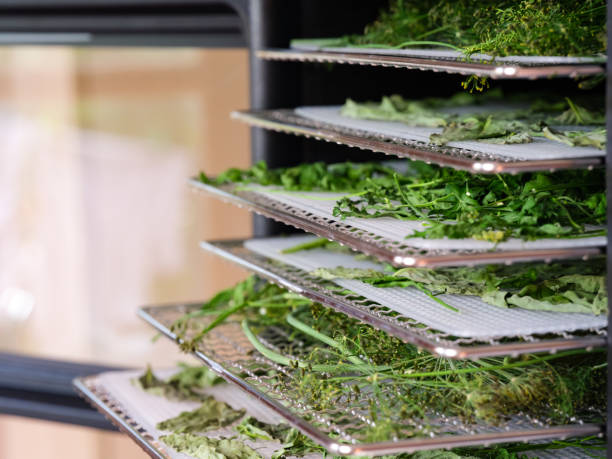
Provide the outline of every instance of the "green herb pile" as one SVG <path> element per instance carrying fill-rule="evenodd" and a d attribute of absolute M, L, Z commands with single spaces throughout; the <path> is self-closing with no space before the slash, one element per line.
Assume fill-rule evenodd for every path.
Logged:
<path fill-rule="evenodd" d="M 282 446 L 272 455 L 272 459 L 282 459 L 288 457 L 301 457 L 307 454 L 316 453 L 326 456 L 325 450 L 295 429 L 285 424 L 268 424 L 246 415 L 243 410 L 234 410 L 226 404 L 206 395 L 202 406 L 191 411 L 183 412 L 178 416 L 158 424 L 158 429 L 171 431 L 171 433 L 161 436 L 160 440 L 177 451 L 199 459 L 262 459 L 261 455 L 237 437 L 225 438 L 211 438 L 200 435 L 215 429 L 233 424 L 233 430 L 243 438 L 253 440 L 278 440 Z M 605 450 L 605 442 L 594 437 L 565 442 L 561 441 L 536 445 L 513 445 L 484 448 L 461 448 L 451 451 L 433 450 L 395 456 L 385 456 L 385 459 L 465 459 L 476 458 L 499 459 L 521 459 L 526 457 L 522 453 L 528 450 L 532 452 L 539 450 L 552 450 L 569 447 L 578 447 L 595 454 Z M 198 393 L 203 387 L 201 378 L 193 378 L 196 369 L 203 368 L 206 375 L 209 371 L 203 367 L 184 367 L 182 371 L 173 376 L 173 381 L 182 380 L 182 387 L 190 394 Z M 148 367 L 144 374 L 135 381 L 136 385 L 147 391 L 142 381 L 161 382 Z M 177 400 L 174 392 L 152 391 L 154 395 L 163 396 L 171 400 Z M 161 387 L 156 382 L 154 387 Z M 209 384 L 214 383 L 209 378 Z"/>
<path fill-rule="evenodd" d="M 498 243 L 512 237 L 530 241 L 540 238 L 566 238 L 605 235 L 606 210 L 605 173 L 604 169 L 529 173 L 517 175 L 481 175 L 414 162 L 410 163 L 410 170 L 404 174 L 378 163 L 343 163 L 328 165 L 321 163 L 310 163 L 288 168 L 271 170 L 261 161 L 247 170 L 231 169 L 212 180 L 202 173 L 200 179 L 205 183 L 220 185 L 231 183 L 279 186 L 288 191 L 319 191 L 348 193 L 336 201 L 333 215 L 342 218 L 350 217 L 371 218 L 385 217 L 424 222 L 424 229 L 408 236 L 432 239 L 449 238 L 453 239 L 472 238 Z"/>
<path fill-rule="evenodd" d="M 469 105 L 477 99 L 466 93 L 460 93 L 448 99 L 433 98 L 421 100 L 407 100 L 398 95 L 383 97 L 380 103 L 373 102 L 361 103 L 348 99 L 341 110 L 341 115 L 353 118 L 383 121 L 395 121 L 416 127 L 443 128 L 442 132 L 431 134 L 429 140 L 432 145 L 445 145 L 450 142 L 476 140 L 481 142 L 499 144 L 519 144 L 533 142 L 534 137 L 545 138 L 574 147 L 583 147 L 588 146 L 604 150 L 606 143 L 605 115 L 604 109 L 591 109 L 578 105 L 568 98 L 557 103 L 547 103 L 537 99 L 529 108 L 512 110 L 494 111 L 480 110 L 476 113 L 457 115 L 440 109 Z M 581 126 L 579 125 L 603 126 L 594 130 L 558 129 L 551 126 Z M 494 94 L 494 97 L 487 97 L 487 100 L 499 99 L 502 94 Z"/>
<path fill-rule="evenodd" d="M 262 283 L 251 277 L 232 288 L 224 291 L 197 310 L 176 323 L 171 329 L 186 341 L 185 350 L 200 347 L 206 332 L 190 338 L 183 333 L 200 322 L 202 331 L 208 331 L 228 320 L 240 321 L 244 334 L 258 352 L 278 365 L 285 366 L 285 372 L 275 372 L 274 389 L 319 411 L 336 410 L 340 405 L 361 410 L 373 423 L 354 432 L 366 441 L 380 441 L 398 436 L 426 435 L 437 427 L 427 424 L 428 413 L 441 413 L 469 422 L 482 421 L 498 425 L 520 411 L 551 422 L 566 422 L 573 416 L 590 409 L 605 410 L 606 356 L 603 350 L 588 351 L 579 350 L 562 352 L 552 355 L 526 355 L 519 358 L 490 357 L 478 361 L 450 360 L 422 352 L 381 331 L 270 284 Z M 259 337 L 271 328 L 284 331 L 288 339 L 287 344 L 271 348 Z"/>
<path fill-rule="evenodd" d="M 496 56 L 524 55 L 561 56 L 596 56 L 606 53 L 606 2 L 602 0 L 589 0 L 578 2 L 571 0 L 505 0 L 494 2 L 484 2 L 480 0 L 391 0 L 389 9 L 381 12 L 378 19 L 366 27 L 363 35 L 352 35 L 336 41 L 335 46 L 340 45 L 401 48 L 430 46 L 451 48 L 469 55 L 480 53 Z"/>

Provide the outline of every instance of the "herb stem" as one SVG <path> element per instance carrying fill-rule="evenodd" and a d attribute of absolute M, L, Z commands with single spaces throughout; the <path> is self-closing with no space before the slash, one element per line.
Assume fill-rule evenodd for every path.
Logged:
<path fill-rule="evenodd" d="M 290 254 L 305 250 L 309 250 L 317 248 L 324 247 L 329 243 L 329 240 L 325 238 L 318 238 L 312 241 L 300 244 L 284 249 L 280 252 L 283 254 Z"/>
<path fill-rule="evenodd" d="M 450 305 L 439 298 L 435 295 L 429 290 L 420 283 L 412 281 L 406 283 L 406 285 L 411 285 L 419 290 L 425 294 L 431 299 L 446 308 L 454 312 L 460 313 L 460 310 Z"/>
<path fill-rule="evenodd" d="M 198 342 L 209 332 L 225 321 L 225 319 L 239 311 L 245 307 L 247 303 L 242 303 L 225 309 L 220 312 L 211 323 L 198 333 L 194 338 L 190 340 L 192 346 L 193 345 Z"/>
<path fill-rule="evenodd" d="M 323 364 L 312 364 L 297 360 L 292 360 L 285 356 L 270 349 L 263 344 L 258 339 L 248 326 L 248 322 L 245 318 L 241 323 L 242 330 L 249 341 L 255 348 L 259 352 L 265 357 L 277 364 L 285 366 L 289 366 L 296 365 L 300 368 L 308 369 L 310 371 L 326 373 L 340 371 L 363 371 L 367 369 L 374 371 L 385 371 L 391 368 L 388 366 L 373 366 L 365 364 L 356 365 L 336 364 L 329 365 Z"/>
<path fill-rule="evenodd" d="M 396 49 L 400 49 L 412 46 L 422 46 L 424 45 L 446 47 L 454 50 L 459 52 L 463 52 L 462 48 L 447 43 L 435 41 L 426 41 L 412 40 L 403 42 L 397 45 L 392 45 L 394 46 L 384 44 L 376 43 L 369 44 L 351 45 L 352 46 L 360 48 L 377 48 Z"/>
<path fill-rule="evenodd" d="M 396 376 L 400 379 L 426 378 L 452 375 L 496 371 L 517 368 L 528 366 L 574 355 L 584 354 L 588 351 L 580 350 L 575 351 L 568 351 L 563 353 L 553 354 L 541 357 L 535 356 L 531 359 L 512 363 L 508 363 L 501 365 L 492 365 L 468 368 L 416 373 L 412 373 Z M 606 349 L 596 349 L 589 352 L 604 352 Z"/>
<path fill-rule="evenodd" d="M 357 356 L 351 355 L 350 351 L 342 344 L 326 335 L 315 330 L 306 324 L 300 321 L 290 314 L 286 315 L 286 321 L 293 327 L 306 334 L 338 350 L 343 354 L 347 356 L 348 360 L 357 365 L 362 365 L 366 366 L 366 363 L 361 360 Z"/>

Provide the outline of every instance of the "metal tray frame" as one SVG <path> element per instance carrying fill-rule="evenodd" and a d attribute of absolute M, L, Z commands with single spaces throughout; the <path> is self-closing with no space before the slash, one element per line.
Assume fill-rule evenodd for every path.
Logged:
<path fill-rule="evenodd" d="M 261 59 L 268 60 L 328 63 L 363 65 L 400 68 L 468 75 L 474 75 L 496 79 L 528 79 L 532 80 L 540 78 L 590 76 L 605 73 L 605 65 L 589 64 L 557 65 L 525 65 L 502 63 L 492 64 L 466 61 L 457 59 L 445 59 L 432 57 L 415 57 L 386 55 L 380 54 L 350 52 L 285 49 L 265 49 L 256 51 L 256 56 Z"/>
<path fill-rule="evenodd" d="M 246 338 L 240 331 L 242 337 L 235 336 L 235 326 L 228 333 L 222 330 L 230 324 L 217 327 L 215 333 L 221 336 L 212 340 L 209 347 L 196 350 L 192 353 L 227 381 L 234 384 L 273 410 L 288 422 L 334 455 L 375 456 L 429 449 L 485 445 L 521 441 L 534 441 L 578 436 L 601 435 L 604 429 L 601 425 L 578 422 L 574 424 L 551 426 L 543 426 L 536 423 L 530 428 L 526 428 L 522 425 L 484 432 L 476 432 L 468 426 L 459 434 L 424 437 L 372 443 L 344 442 L 336 440 L 323 430 L 334 431 L 334 418 L 330 418 L 324 413 L 317 412 L 300 401 L 288 399 L 286 394 L 274 389 L 259 373 L 249 370 L 249 361 L 268 371 L 283 371 L 280 367 L 259 354 L 251 355 L 244 345 Z M 183 341 L 170 330 L 171 323 L 183 314 L 200 307 L 200 305 L 189 304 L 185 305 L 146 306 L 139 308 L 139 316 L 168 338 L 179 344 Z M 336 416 L 351 416 L 351 412 L 343 411 L 343 407 L 335 407 Z M 318 427 L 304 418 L 304 413 L 309 413 L 316 420 Z M 355 414 L 355 420 L 357 424 L 365 422 Z M 239 372 L 246 372 L 247 377 L 241 377 Z M 257 388 L 254 383 L 267 389 Z"/>
<path fill-rule="evenodd" d="M 485 339 L 459 338 L 434 329 L 409 317 L 398 313 L 390 315 L 390 310 L 383 305 L 372 302 L 355 294 L 343 294 L 328 288 L 330 283 L 314 277 L 302 270 L 264 257 L 245 248 L 242 240 L 200 242 L 201 248 L 236 264 L 278 285 L 386 332 L 406 342 L 440 356 L 456 359 L 476 359 L 484 357 L 509 355 L 514 356 L 527 353 L 544 352 L 553 353 L 564 350 L 584 348 L 589 349 L 606 346 L 607 340 L 607 329 L 589 330 L 576 334 L 567 332 L 547 335 L 525 335 L 510 337 L 499 337 L 493 336 Z"/>
<path fill-rule="evenodd" d="M 455 251 L 425 250 L 409 246 L 409 238 L 404 244 L 389 240 L 354 227 L 340 220 L 316 218 L 302 209 L 284 205 L 253 191 L 234 191 L 233 185 L 215 186 L 205 184 L 196 178 L 192 178 L 189 182 L 195 190 L 205 192 L 224 201 L 250 210 L 261 215 L 338 242 L 358 251 L 375 257 L 382 261 L 398 266 L 432 267 L 504 263 L 536 261 L 549 261 L 561 259 L 580 258 L 584 259 L 605 253 L 605 246 L 557 249 L 537 249 L 509 251 Z"/>
<path fill-rule="evenodd" d="M 235 111 L 231 114 L 232 118 L 246 123 L 251 126 L 315 139 L 413 160 L 419 160 L 473 173 L 491 174 L 502 173 L 517 173 L 533 171 L 553 171 L 563 169 L 569 169 L 602 167 L 606 157 L 592 157 L 565 159 L 537 160 L 517 160 L 497 155 L 491 155 L 467 149 L 444 146 L 440 147 L 421 142 L 408 140 L 381 134 L 373 135 L 372 133 L 321 122 L 298 115 L 291 109 L 271 110 Z"/>
<path fill-rule="evenodd" d="M 126 434 L 148 454 L 152 459 L 171 459 L 171 457 L 164 452 L 164 448 L 156 439 L 134 420 L 130 416 L 117 401 L 115 401 L 111 395 L 99 389 L 95 384 L 97 376 L 91 376 L 73 379 L 73 385 L 81 397 L 86 401 L 122 432 Z"/>

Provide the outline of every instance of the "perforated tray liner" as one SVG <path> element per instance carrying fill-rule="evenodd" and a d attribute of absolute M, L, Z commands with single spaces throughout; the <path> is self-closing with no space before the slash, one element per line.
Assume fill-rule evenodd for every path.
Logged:
<path fill-rule="evenodd" d="M 303 40 L 302 42 L 291 42 L 291 49 L 309 51 L 325 51 L 341 53 L 350 53 L 361 54 L 365 53 L 392 56 L 399 56 L 440 59 L 457 60 L 465 61 L 465 54 L 459 51 L 419 48 L 406 48 L 402 49 L 362 47 L 333 47 L 323 46 Z M 561 56 L 514 56 L 494 57 L 484 54 L 477 53 L 471 56 L 473 61 L 478 62 L 487 62 L 530 65 L 555 65 L 578 64 L 606 63 L 606 56 L 587 57 Z"/>
<path fill-rule="evenodd" d="M 473 141 L 459 141 L 447 143 L 448 147 L 459 148 L 482 154 L 487 158 L 492 160 L 513 161 L 530 161 L 598 157 L 604 157 L 606 152 L 593 147 L 572 147 L 546 138 L 534 137 L 533 142 L 522 144 L 496 144 Z M 400 122 L 384 121 L 351 118 L 340 114 L 340 106 L 312 106 L 295 108 L 295 113 L 303 117 L 319 122 L 333 125 L 348 129 L 362 131 L 372 135 L 384 135 L 394 139 L 421 142 L 428 145 L 431 133 L 442 133 L 442 128 L 412 127 Z M 487 106 L 469 106 L 445 111 L 459 114 L 476 113 L 483 110 Z M 584 127 L 568 127 L 562 129 L 581 130 L 593 129 Z M 502 106 L 491 106 L 492 110 L 503 110 Z"/>

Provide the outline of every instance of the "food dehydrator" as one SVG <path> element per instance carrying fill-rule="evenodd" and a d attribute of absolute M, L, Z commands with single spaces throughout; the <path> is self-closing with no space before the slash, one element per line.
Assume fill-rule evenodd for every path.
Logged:
<path fill-rule="evenodd" d="M 22 33 L 33 33 L 34 41 L 44 43 L 46 35 L 62 42 L 61 34 L 77 31 L 90 34 L 88 45 L 143 43 L 154 45 L 234 46 L 244 39 L 250 50 L 250 75 L 251 107 L 232 116 L 253 126 L 251 152 L 253 163 L 263 160 L 272 168 L 311 162 L 369 161 L 401 157 L 479 173 L 517 173 L 531 171 L 605 167 L 608 155 L 517 159 L 493 152 L 480 152 L 464 148 L 433 148 L 415 140 L 311 119 L 293 110 L 297 107 L 341 104 L 350 97 L 376 101 L 383 95 L 398 93 L 414 98 L 448 96 L 458 91 L 462 77 L 474 74 L 490 77 L 494 84 L 510 92 L 533 91 L 563 92 L 576 85 L 574 78 L 607 73 L 607 63 L 600 61 L 523 61 L 473 62 L 433 54 L 385 53 L 317 48 L 289 47 L 294 38 L 331 37 L 360 32 L 388 2 L 384 1 L 257 0 L 243 1 L 181 1 L 179 5 L 153 1 L 106 2 L 104 8 L 80 5 L 76 1 L 28 2 L 0 1 L 7 19 L 0 23 L 0 31 L 18 42 Z M 414 317 L 409 308 L 399 316 L 388 316 L 384 304 L 363 300 L 367 293 L 347 294 L 333 289 L 308 275 L 306 260 L 266 256 L 273 249 L 257 241 L 244 244 L 240 241 L 203 241 L 202 248 L 242 266 L 268 280 L 440 356 L 457 359 L 505 355 L 515 356 L 530 352 L 553 353 L 569 349 L 611 348 L 606 323 L 572 323 L 571 317 L 562 319 L 556 329 L 549 322 L 544 328 L 526 327 L 514 334 L 479 335 L 476 326 L 463 336 L 427 324 L 428 318 Z M 377 456 L 421 449 L 554 439 L 610 433 L 610 427 L 579 420 L 563 425 L 542 425 L 517 419 L 501 427 L 456 424 L 442 435 L 371 442 L 345 435 L 334 423 L 335 416 L 353 416 L 355 425 L 368 422 L 350 402 L 326 413 L 315 412 L 300 401 L 276 392 L 263 375 L 280 370 L 259 355 L 241 353 L 244 338 L 238 328 L 193 351 L 199 359 L 234 385 L 326 448 L 332 454 Z M 260 238 L 303 230 L 341 243 L 397 266 L 442 266 L 584 258 L 605 254 L 607 242 L 603 238 L 576 246 L 495 247 L 491 250 L 413 247 L 384 236 L 382 229 L 362 227 L 335 219 L 323 209 L 305 208 L 299 201 L 280 202 L 278 198 L 253 191 L 208 185 L 192 178 L 192 188 L 254 211 L 254 237 Z M 103 370 L 99 368 L 69 368 L 58 363 L 4 356 L 0 369 L 1 411 L 102 427 L 104 423 L 72 397 L 65 381 L 77 376 L 76 388 L 112 422 L 138 442 L 153 457 L 165 457 L 159 442 L 93 379 L 83 376 Z M 159 331 L 177 341 L 170 324 L 195 305 L 143 306 L 138 313 Z M 158 27 L 140 31 L 120 22 L 108 27 L 103 15 L 116 15 L 124 9 L 135 16 L 155 15 Z M 45 383 L 46 373 L 65 370 L 55 386 Z M 45 402 L 60 393 L 66 404 Z M 504 317 L 504 326 L 511 328 L 515 325 L 511 317 Z M 32 387 L 14 382 L 27 376 Z M 606 96 L 606 111 L 612 107 L 609 90 Z M 201 22 L 188 17 L 198 12 Z M 41 410 L 32 405 L 38 396 Z M 443 414 L 436 422 L 446 422 Z"/>

